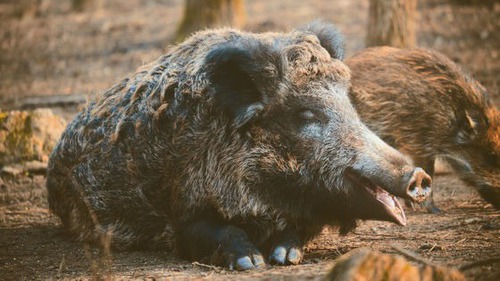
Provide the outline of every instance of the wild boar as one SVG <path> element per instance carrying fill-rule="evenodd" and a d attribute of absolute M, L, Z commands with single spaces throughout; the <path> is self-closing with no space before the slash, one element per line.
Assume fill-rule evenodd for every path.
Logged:
<path fill-rule="evenodd" d="M 462 179 L 476 187 L 482 197 L 496 208 L 500 208 L 500 113 L 492 103 L 485 88 L 457 65 L 445 56 L 435 51 L 418 48 L 410 49 L 400 49 L 389 47 L 377 47 L 364 50 L 345 61 L 352 71 L 352 85 L 349 95 L 363 122 L 386 142 L 412 158 L 415 165 L 423 167 L 426 172 L 433 176 L 435 159 L 441 158 L 459 173 Z M 439 208 L 435 205 L 431 195 L 425 204 L 428 212 L 439 213 Z"/>
<path fill-rule="evenodd" d="M 406 225 L 406 218 L 395 196 L 422 201 L 430 191 L 431 178 L 421 169 L 412 167 L 401 154 L 386 144 L 362 124 L 348 98 L 350 71 L 340 59 L 343 53 L 341 36 L 334 27 L 325 23 L 314 23 L 308 29 L 282 33 L 253 34 L 230 29 L 208 30 L 194 35 L 151 64 L 141 68 L 132 76 L 123 80 L 88 104 L 66 129 L 50 158 L 47 181 L 49 207 L 61 219 L 63 227 L 82 241 L 94 241 L 104 234 L 111 233 L 112 245 L 117 248 L 172 247 L 182 258 L 207 262 L 243 270 L 264 266 L 267 255 L 270 263 L 297 264 L 302 260 L 302 246 L 326 225 L 337 225 L 343 233 L 353 229 L 359 219 L 384 220 Z"/>

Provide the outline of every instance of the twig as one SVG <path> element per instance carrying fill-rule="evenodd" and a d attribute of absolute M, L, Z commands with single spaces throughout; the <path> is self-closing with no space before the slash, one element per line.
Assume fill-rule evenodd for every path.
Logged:
<path fill-rule="evenodd" d="M 63 253 L 62 257 L 57 273 L 58 276 L 60 276 L 62 272 L 63 268 L 65 264 L 65 257 Z"/>
<path fill-rule="evenodd" d="M 459 267 L 460 272 L 461 271 L 464 271 L 477 267 L 491 264 L 500 263 L 500 257 L 493 257 L 495 258 L 490 258 L 473 262 L 470 263 Z"/>
<path fill-rule="evenodd" d="M 88 98 L 85 94 L 74 94 L 72 95 L 61 95 L 41 96 L 37 96 L 6 100 L 5 103 L 4 109 L 8 110 L 19 109 L 26 110 L 39 108 L 44 107 L 56 107 L 77 106 L 86 102 Z"/>
<path fill-rule="evenodd" d="M 222 269 L 219 267 L 211 265 L 201 263 L 197 262 L 192 262 L 192 265 L 198 266 L 206 268 L 217 271 L 221 271 Z"/>
<path fill-rule="evenodd" d="M 452 244 L 453 246 L 456 245 L 457 245 L 467 240 L 467 238 L 464 238 Z"/>
<path fill-rule="evenodd" d="M 429 253 L 433 251 L 437 245 L 438 244 L 433 244 L 431 248 L 426 252 Z"/>
<path fill-rule="evenodd" d="M 434 266 L 431 262 L 427 260 L 415 253 L 409 250 L 407 250 L 398 246 L 394 245 L 391 245 L 391 248 L 401 254 L 407 258 L 420 263 L 431 266 Z"/>

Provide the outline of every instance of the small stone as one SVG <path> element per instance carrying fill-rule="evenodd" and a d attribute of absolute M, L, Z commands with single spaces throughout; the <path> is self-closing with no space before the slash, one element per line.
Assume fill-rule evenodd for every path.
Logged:
<path fill-rule="evenodd" d="M 24 164 L 24 171 L 25 171 L 31 174 L 35 174 L 39 175 L 41 174 L 45 174 L 47 170 L 47 166 L 48 166 L 47 162 L 43 162 L 34 160 L 35 161 L 29 161 L 25 163 Z"/>
<path fill-rule="evenodd" d="M 22 173 L 23 171 L 22 167 L 17 165 L 12 165 L 14 166 L 4 166 L 1 170 L 1 174 L 13 177 L 16 177 Z"/>
<path fill-rule="evenodd" d="M 487 39 L 489 36 L 489 32 L 487 30 L 483 30 L 480 34 L 480 38 L 483 40 Z"/>

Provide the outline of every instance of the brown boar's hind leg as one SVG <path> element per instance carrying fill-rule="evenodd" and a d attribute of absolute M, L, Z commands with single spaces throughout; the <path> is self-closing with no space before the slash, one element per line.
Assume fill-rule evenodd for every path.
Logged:
<path fill-rule="evenodd" d="M 434 172 L 435 159 L 428 159 L 422 160 L 416 159 L 414 162 L 415 166 L 417 166 L 423 168 L 427 174 L 433 178 L 434 178 Z M 423 204 L 423 205 L 426 209 L 428 213 L 438 214 L 442 212 L 436 205 L 433 196 L 435 191 L 435 187 L 433 186 L 431 193 L 427 199 Z M 411 207 L 412 207 L 413 210 L 413 203 L 407 200 L 406 202 L 406 206 Z"/>
<path fill-rule="evenodd" d="M 182 257 L 191 260 L 209 261 L 211 263 L 227 267 L 231 270 L 235 269 L 240 270 L 248 270 L 265 266 L 264 259 L 257 247 L 250 241 L 246 232 L 236 226 L 230 225 L 223 221 L 208 219 L 202 219 L 188 225 L 177 232 L 177 245 L 179 253 Z"/>

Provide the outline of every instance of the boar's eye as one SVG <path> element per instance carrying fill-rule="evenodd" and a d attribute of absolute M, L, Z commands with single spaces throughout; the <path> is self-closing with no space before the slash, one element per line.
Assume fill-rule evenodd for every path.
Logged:
<path fill-rule="evenodd" d="M 327 116 L 321 111 L 313 109 L 308 109 L 304 108 L 304 109 L 298 111 L 296 117 L 298 121 L 297 124 L 302 136 L 309 138 L 316 139 L 320 138 L 323 134 L 325 126 L 328 122 Z"/>
<path fill-rule="evenodd" d="M 305 108 L 299 111 L 298 110 L 298 115 L 297 115 L 300 120 L 306 123 L 327 123 L 328 119 L 326 115 L 322 112 L 317 110 Z"/>
<path fill-rule="evenodd" d="M 300 118 L 304 120 L 313 121 L 317 119 L 317 117 L 315 113 L 310 110 L 305 109 L 305 110 L 300 111 L 299 114 Z"/>

